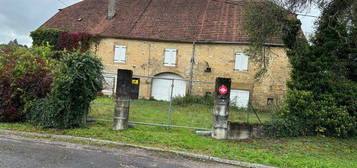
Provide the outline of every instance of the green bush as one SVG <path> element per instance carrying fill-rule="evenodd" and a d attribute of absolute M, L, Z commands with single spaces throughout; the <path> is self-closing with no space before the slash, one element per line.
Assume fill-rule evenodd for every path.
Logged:
<path fill-rule="evenodd" d="M 182 106 L 194 104 L 199 104 L 213 106 L 214 104 L 214 97 L 211 95 L 202 96 L 198 96 L 186 95 L 188 96 L 181 97 L 177 97 L 173 98 L 172 103 L 175 105 L 180 105 Z"/>
<path fill-rule="evenodd" d="M 47 47 L 36 47 L 29 49 L 17 46 L 2 46 L 0 49 L 0 121 L 15 122 L 24 120 L 23 108 L 26 103 L 35 99 L 45 97 L 51 88 L 52 78 L 52 66 L 54 60 L 50 59 L 52 56 L 51 50 Z"/>
<path fill-rule="evenodd" d="M 298 136 L 321 135 L 328 136 L 345 137 L 351 134 L 356 128 L 356 118 L 350 115 L 346 107 L 338 106 L 333 96 L 325 95 L 323 99 L 316 101 L 312 93 L 307 91 L 290 90 L 287 97 L 286 106 L 280 109 L 272 121 L 266 124 L 265 128 L 268 135 L 277 137 L 292 136 Z"/>
<path fill-rule="evenodd" d="M 102 91 L 102 83 L 103 79 L 102 72 L 103 67 L 99 59 L 89 52 L 82 53 L 79 51 L 65 55 L 59 66 L 59 71 L 55 73 L 53 84 L 53 87 L 49 95 L 45 98 L 34 101 L 27 105 L 27 118 L 32 124 L 47 128 L 71 128 L 83 126 L 83 120 L 86 116 L 88 114 L 90 102 L 96 98 L 98 92 Z"/>

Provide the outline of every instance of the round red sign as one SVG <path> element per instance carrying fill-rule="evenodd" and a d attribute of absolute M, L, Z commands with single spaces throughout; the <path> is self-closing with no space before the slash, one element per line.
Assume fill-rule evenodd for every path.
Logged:
<path fill-rule="evenodd" d="M 225 85 L 221 85 L 218 89 L 218 92 L 222 95 L 224 95 L 228 93 L 228 89 Z"/>

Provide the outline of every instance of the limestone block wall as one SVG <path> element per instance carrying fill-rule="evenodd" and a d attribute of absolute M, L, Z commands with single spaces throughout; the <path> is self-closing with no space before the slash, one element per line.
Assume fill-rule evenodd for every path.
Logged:
<path fill-rule="evenodd" d="M 282 99 L 287 90 L 286 83 L 289 78 L 290 66 L 285 50 L 281 47 L 272 47 L 267 50 L 267 57 L 269 60 L 267 65 L 268 71 L 259 79 L 255 78 L 256 73 L 260 70 L 260 66 L 250 58 L 248 65 L 248 71 L 238 71 L 234 70 L 235 57 L 235 53 L 239 52 L 243 52 L 248 49 L 248 45 L 228 44 L 199 44 L 195 43 L 195 55 L 193 69 L 193 79 L 196 80 L 214 82 L 216 77 L 223 77 L 232 78 L 232 89 L 246 90 L 250 91 L 250 101 L 256 106 L 266 106 L 267 102 L 267 98 L 272 98 L 277 101 Z M 162 73 L 169 72 L 177 74 L 185 79 L 189 79 L 191 66 L 191 61 L 194 48 L 192 43 L 168 42 L 161 42 L 138 40 L 107 38 L 103 38 L 97 45 L 92 47 L 97 56 L 101 58 L 105 67 L 105 73 L 116 73 L 117 68 L 133 70 L 134 75 L 139 75 L 154 76 Z M 164 66 L 164 48 L 172 48 L 177 49 L 177 63 L 175 67 L 170 67 Z M 196 95 L 203 95 L 207 92 L 213 92 L 214 84 L 194 82 L 193 85 L 192 93 Z M 114 63 L 114 45 L 123 45 L 127 47 L 126 54 L 126 63 Z M 152 80 L 141 78 L 139 97 L 148 99 L 151 95 L 151 86 Z M 211 72 L 205 72 L 206 68 L 211 68 Z"/>

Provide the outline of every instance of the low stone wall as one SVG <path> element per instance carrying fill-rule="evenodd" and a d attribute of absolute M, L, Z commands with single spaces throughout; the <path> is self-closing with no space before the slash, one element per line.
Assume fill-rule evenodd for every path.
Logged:
<path fill-rule="evenodd" d="M 229 122 L 228 125 L 229 129 L 228 134 L 228 139 L 245 139 L 258 138 L 262 138 L 264 135 L 263 128 L 263 124 L 247 123 Z"/>

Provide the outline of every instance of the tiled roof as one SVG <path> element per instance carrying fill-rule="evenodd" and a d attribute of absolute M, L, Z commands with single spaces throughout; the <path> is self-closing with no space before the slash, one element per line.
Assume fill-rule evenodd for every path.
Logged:
<path fill-rule="evenodd" d="M 243 43 L 249 40 L 242 29 L 243 21 L 242 13 L 246 2 L 245 0 L 164 0 L 117 0 L 117 5 L 116 16 L 110 20 L 106 19 L 107 13 L 107 6 L 108 0 L 84 0 L 78 3 L 61 10 L 44 24 L 41 28 L 55 28 L 64 29 L 73 32 L 85 32 L 108 37 L 159 40 L 182 41 L 230 42 Z M 275 38 L 270 41 L 270 43 L 281 43 L 281 39 Z"/>

